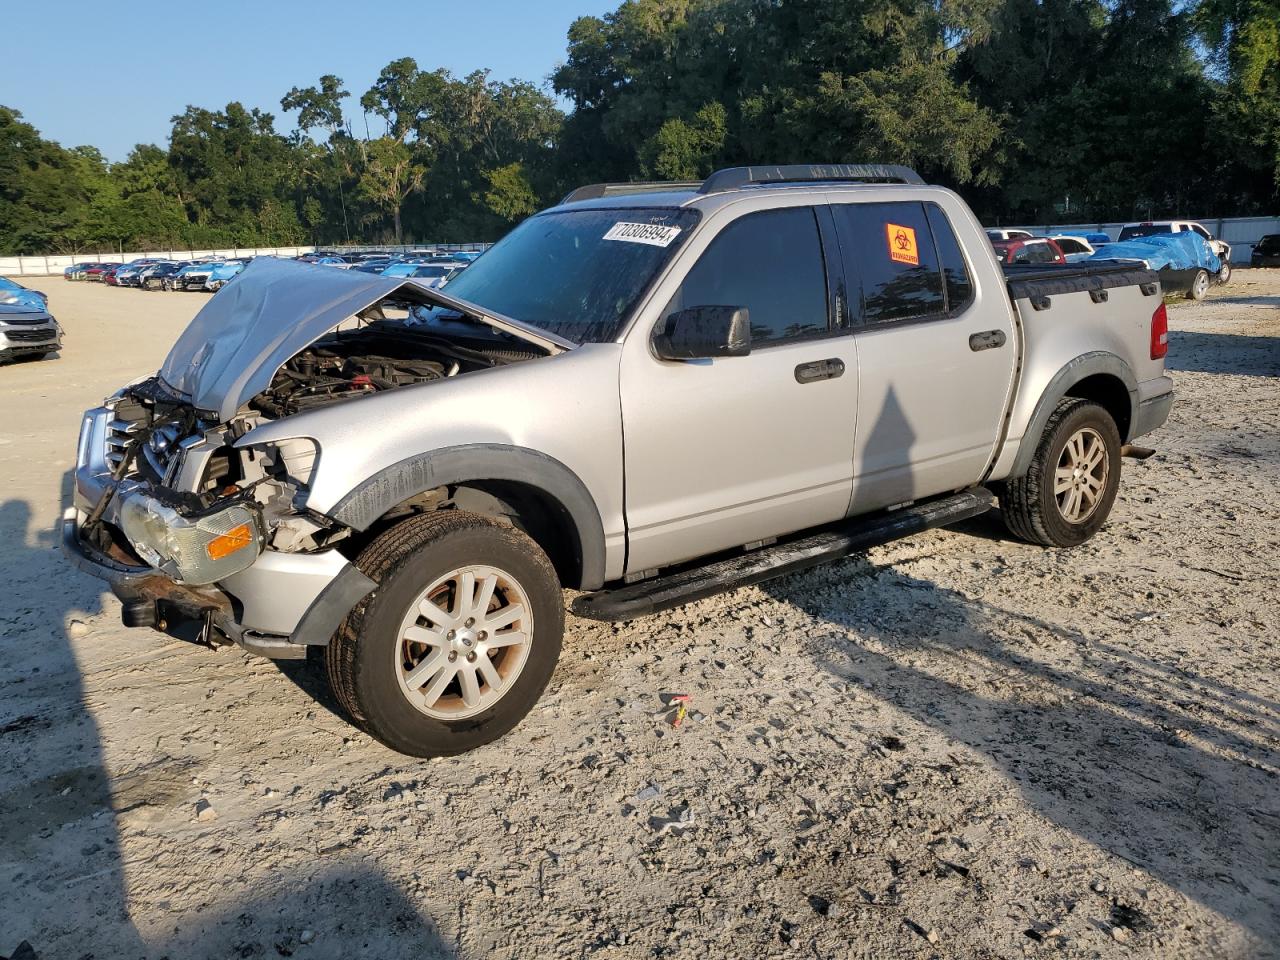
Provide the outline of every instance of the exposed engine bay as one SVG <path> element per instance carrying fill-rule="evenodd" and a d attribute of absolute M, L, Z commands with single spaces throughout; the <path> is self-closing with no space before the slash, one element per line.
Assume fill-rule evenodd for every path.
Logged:
<path fill-rule="evenodd" d="M 272 418 L 284 417 L 336 401 L 347 400 L 398 387 L 430 382 L 477 370 L 535 358 L 544 354 L 515 343 L 510 346 L 495 339 L 445 337 L 395 321 L 377 321 L 361 328 L 330 334 L 294 356 L 276 373 L 270 387 L 249 401 L 252 408 Z"/>
<path fill-rule="evenodd" d="M 308 484 L 318 451 L 306 438 L 238 448 L 234 444 L 259 425 L 337 402 L 545 356 L 545 352 L 491 328 L 467 324 L 446 330 L 413 320 L 389 319 L 380 304 L 353 321 L 357 326 L 328 333 L 294 355 L 275 373 L 269 387 L 253 397 L 225 424 L 178 398 L 160 377 L 149 378 L 122 390 L 110 403 L 113 414 L 106 439 L 106 461 L 116 485 L 101 506 L 105 509 L 118 491 L 130 491 L 130 503 L 145 503 L 141 510 L 115 506 L 104 519 L 98 510 L 84 525 L 83 534 L 102 550 L 142 556 L 149 564 L 189 582 L 226 571 L 201 554 L 199 566 L 179 566 L 187 557 L 166 544 L 149 545 L 159 531 L 215 522 L 209 518 L 225 518 L 247 547 L 267 545 L 284 552 L 324 550 L 346 537 L 350 532 L 296 508 L 297 496 Z M 122 525 L 126 538 L 116 535 Z"/>

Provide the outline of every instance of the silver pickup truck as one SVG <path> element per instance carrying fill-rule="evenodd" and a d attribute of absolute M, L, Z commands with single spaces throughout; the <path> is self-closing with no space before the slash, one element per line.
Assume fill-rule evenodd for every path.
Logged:
<path fill-rule="evenodd" d="M 78 565 L 112 584 L 127 624 L 169 630 L 194 620 L 205 643 L 235 643 L 266 657 L 301 657 L 321 646 L 333 691 L 354 722 L 394 749 L 421 756 L 461 753 L 504 734 L 530 710 L 552 675 L 564 633 L 564 587 L 579 615 L 612 620 L 645 615 L 984 512 L 997 503 L 1012 533 L 1043 546 L 1075 546 L 1098 532 L 1114 503 L 1123 456 L 1145 453 L 1132 442 L 1165 422 L 1174 394 L 1164 367 L 1167 322 L 1156 275 L 1118 263 L 1002 271 L 979 224 L 960 198 L 899 166 L 819 165 L 724 169 L 702 183 L 590 185 L 523 223 L 444 288 L 290 262 L 257 260 L 201 310 L 156 375 L 127 386 L 84 417 L 63 546 Z"/>

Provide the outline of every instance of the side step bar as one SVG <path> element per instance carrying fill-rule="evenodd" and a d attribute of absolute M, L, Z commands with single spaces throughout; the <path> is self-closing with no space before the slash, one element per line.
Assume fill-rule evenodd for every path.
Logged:
<path fill-rule="evenodd" d="M 653 614 L 725 591 L 759 583 L 914 534 L 981 515 L 996 506 L 995 496 L 985 488 L 980 487 L 895 510 L 847 520 L 822 532 L 642 582 L 579 596 L 571 607 L 577 616 L 600 620 L 626 620 Z"/>

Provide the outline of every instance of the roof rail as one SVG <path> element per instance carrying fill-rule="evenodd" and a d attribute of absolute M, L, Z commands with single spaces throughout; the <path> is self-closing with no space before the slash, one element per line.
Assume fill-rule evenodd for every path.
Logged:
<path fill-rule="evenodd" d="M 895 183 L 923 185 L 924 181 L 914 170 L 902 165 L 872 164 L 796 164 L 789 165 L 734 167 L 716 171 L 702 183 L 697 192 L 703 194 L 721 192 L 755 184 L 803 182 L 828 182 Z"/>
<path fill-rule="evenodd" d="M 576 201 L 595 199 L 607 196 L 659 192 L 674 190 L 693 190 L 703 186 L 699 180 L 690 182 L 646 182 L 600 183 L 581 186 L 568 193 L 559 203 L 564 204 Z"/>

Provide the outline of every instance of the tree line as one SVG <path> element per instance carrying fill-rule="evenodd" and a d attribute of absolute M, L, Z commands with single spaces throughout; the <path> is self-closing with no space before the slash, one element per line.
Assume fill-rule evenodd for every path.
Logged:
<path fill-rule="evenodd" d="M 628 0 L 603 17 L 580 17 L 569 29 L 565 59 L 545 84 L 425 69 L 409 57 L 393 60 L 358 98 L 331 74 L 283 94 L 280 108 L 297 114 L 297 130 L 282 134 L 273 114 L 232 102 L 219 110 L 191 106 L 173 120 L 168 146 L 137 145 L 123 162 L 110 163 L 92 146 L 65 147 L 43 138 L 15 108 L 0 106 L 0 253 L 78 252 L 93 249 L 489 240 L 579 183 L 607 180 L 702 178 L 717 167 L 749 163 L 900 162 L 962 192 L 987 223 L 1111 220 L 1174 215 L 1227 216 L 1274 213 L 1280 201 L 1280 0 Z"/>

